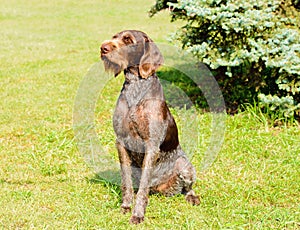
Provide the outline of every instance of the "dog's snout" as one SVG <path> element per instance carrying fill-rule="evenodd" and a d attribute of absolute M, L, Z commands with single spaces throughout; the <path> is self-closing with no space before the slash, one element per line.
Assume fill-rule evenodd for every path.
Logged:
<path fill-rule="evenodd" d="M 106 54 L 112 51 L 113 48 L 111 44 L 107 43 L 105 43 L 101 45 L 101 52 L 102 54 Z"/>
<path fill-rule="evenodd" d="M 107 54 L 119 48 L 119 44 L 115 41 L 111 40 L 112 41 L 106 41 L 102 44 L 100 48 L 102 56 L 103 55 Z"/>

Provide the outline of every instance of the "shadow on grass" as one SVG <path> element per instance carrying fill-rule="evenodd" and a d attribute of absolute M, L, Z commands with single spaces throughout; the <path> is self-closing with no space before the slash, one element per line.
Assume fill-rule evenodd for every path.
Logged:
<path fill-rule="evenodd" d="M 183 73 L 178 70 L 171 68 L 164 67 L 156 73 L 158 76 L 164 89 L 164 93 L 168 104 L 171 107 L 184 108 L 188 109 L 194 106 L 198 108 L 206 110 L 209 107 L 204 96 L 200 89 L 195 82 Z"/>
<path fill-rule="evenodd" d="M 118 198 L 120 201 L 121 203 L 121 187 L 120 189 L 121 179 L 120 172 L 118 171 L 112 171 L 108 170 L 108 171 L 99 172 L 95 174 L 93 178 L 89 179 L 89 182 L 93 184 L 100 184 L 109 189 L 110 192 L 118 196 Z"/>

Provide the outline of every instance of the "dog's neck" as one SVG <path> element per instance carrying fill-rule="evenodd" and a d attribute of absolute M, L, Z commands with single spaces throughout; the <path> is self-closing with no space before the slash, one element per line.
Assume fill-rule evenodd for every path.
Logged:
<path fill-rule="evenodd" d="M 149 90 L 153 85 L 151 82 L 155 81 L 156 75 L 154 74 L 151 76 L 147 78 L 142 78 L 141 76 L 134 74 L 130 71 L 126 70 L 124 70 L 125 81 L 123 85 L 123 87 L 121 91 L 125 98 L 129 108 L 136 105 L 148 94 Z"/>
<path fill-rule="evenodd" d="M 128 83 L 134 82 L 140 80 L 141 78 L 142 77 L 138 74 L 139 73 L 133 72 L 129 69 L 125 69 L 124 71 L 125 81 Z"/>
<path fill-rule="evenodd" d="M 138 71 L 132 71 L 132 69 L 130 68 L 128 68 L 124 70 L 125 82 L 130 83 L 132 83 L 143 79 L 146 80 L 156 76 L 155 72 L 152 76 L 150 76 L 147 78 L 142 78 Z"/>

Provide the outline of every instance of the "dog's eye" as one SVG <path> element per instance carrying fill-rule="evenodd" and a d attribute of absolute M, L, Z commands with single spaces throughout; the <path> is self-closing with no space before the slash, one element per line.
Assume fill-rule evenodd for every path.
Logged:
<path fill-rule="evenodd" d="M 129 35 L 125 35 L 123 38 L 123 40 L 125 44 L 129 44 L 133 43 L 132 39 Z"/>

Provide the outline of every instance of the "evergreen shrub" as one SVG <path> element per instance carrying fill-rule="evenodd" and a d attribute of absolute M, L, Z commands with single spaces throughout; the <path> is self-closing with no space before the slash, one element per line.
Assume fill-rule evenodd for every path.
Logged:
<path fill-rule="evenodd" d="M 300 112 L 300 32 L 299 28 L 300 22 L 300 0 L 288 0 L 284 1 L 276 0 L 172 0 L 157 0 L 155 5 L 150 9 L 150 17 L 164 9 L 169 10 L 172 21 L 182 20 L 185 24 L 171 36 L 172 40 L 180 44 L 182 48 L 190 52 L 200 61 L 206 64 L 210 69 L 221 87 L 229 112 L 237 111 L 238 106 L 245 103 L 252 103 L 258 100 L 261 107 L 280 109 L 282 115 L 289 117 L 299 116 Z"/>

